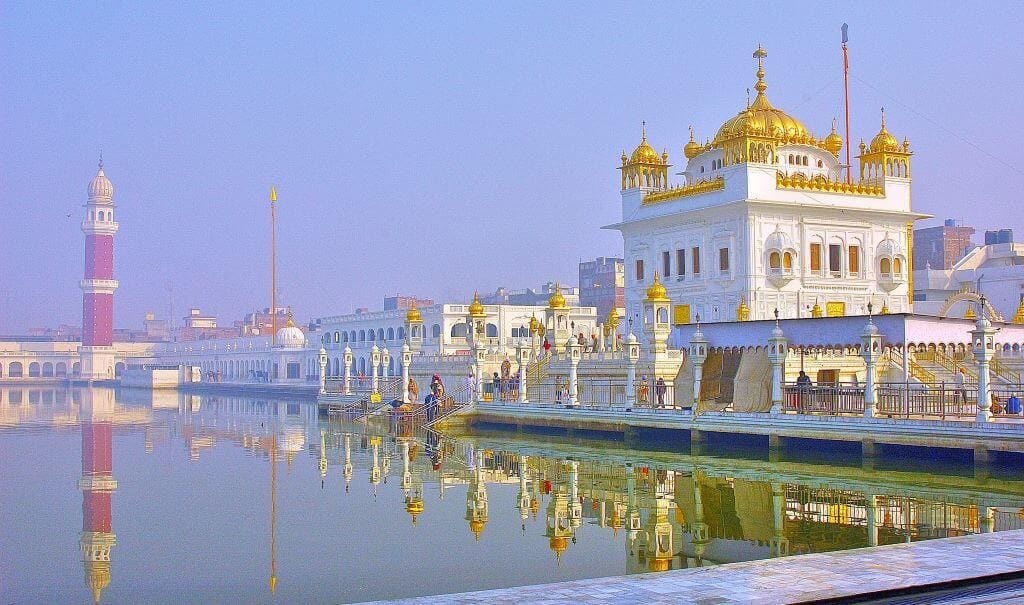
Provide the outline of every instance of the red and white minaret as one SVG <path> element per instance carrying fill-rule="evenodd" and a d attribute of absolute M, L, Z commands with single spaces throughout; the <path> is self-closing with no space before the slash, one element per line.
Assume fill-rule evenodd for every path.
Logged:
<path fill-rule="evenodd" d="M 112 344 L 113 295 L 119 283 L 113 279 L 113 237 L 119 228 L 114 219 L 113 186 L 104 174 L 101 156 L 98 172 L 89 183 L 85 219 L 80 226 L 86 237 L 84 279 L 79 283 L 83 293 L 82 345 L 80 349 L 81 378 L 86 381 L 114 379 L 114 350 Z"/>

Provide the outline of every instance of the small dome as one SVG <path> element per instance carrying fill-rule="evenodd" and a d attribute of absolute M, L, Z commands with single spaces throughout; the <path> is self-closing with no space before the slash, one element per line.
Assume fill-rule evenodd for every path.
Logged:
<path fill-rule="evenodd" d="M 476 541 L 479 541 L 482 532 L 486 524 L 486 522 L 478 519 L 474 519 L 469 522 L 469 526 L 474 535 Z"/>
<path fill-rule="evenodd" d="M 695 141 L 694 136 L 693 128 L 691 125 L 689 129 L 690 133 L 690 138 L 688 143 L 684 147 L 684 154 L 687 159 L 692 159 L 698 155 L 703 151 L 703 147 Z"/>
<path fill-rule="evenodd" d="M 660 281 L 658 272 L 655 272 L 654 276 L 654 280 L 651 286 L 646 290 L 646 300 L 653 301 L 664 301 L 669 300 L 666 289 Z"/>
<path fill-rule="evenodd" d="M 890 237 L 887 237 L 881 241 L 877 247 L 876 252 L 879 257 L 894 257 L 900 255 L 900 248 L 898 243 Z"/>
<path fill-rule="evenodd" d="M 90 199 L 102 199 L 108 201 L 112 199 L 113 191 L 113 187 L 111 182 L 104 174 L 102 158 L 99 163 L 99 167 L 97 173 L 90 182 L 88 188 L 88 195 Z"/>
<path fill-rule="evenodd" d="M 301 348 L 305 346 L 306 340 L 304 333 L 296 326 L 290 317 L 285 326 L 277 331 L 276 336 L 276 344 L 278 347 L 293 348 Z"/>
<path fill-rule="evenodd" d="M 764 94 L 767 87 L 764 81 L 764 73 L 762 61 L 768 54 L 759 46 L 753 56 L 758 60 L 757 81 L 755 85 L 757 96 L 752 104 L 721 125 L 712 144 L 720 145 L 723 141 L 741 136 L 752 135 L 779 139 L 795 142 L 809 142 L 812 138 L 809 131 L 800 121 L 772 105 Z"/>
<path fill-rule="evenodd" d="M 633 152 L 630 157 L 629 162 L 633 164 L 662 164 L 667 163 L 667 154 L 659 155 L 651 145 L 647 142 L 646 135 L 645 124 L 642 129 L 642 139 L 640 143 Z"/>
<path fill-rule="evenodd" d="M 879 133 L 873 138 L 870 144 L 870 150 L 875 152 L 880 151 L 888 151 L 892 152 L 900 150 L 900 144 L 897 140 L 886 128 L 884 108 L 882 112 L 881 127 Z"/>
<path fill-rule="evenodd" d="M 409 323 L 422 323 L 422 317 L 420 311 L 416 307 L 414 301 L 410 307 L 406 315 L 406 321 Z"/>
<path fill-rule="evenodd" d="M 776 230 L 767 237 L 765 243 L 765 248 L 768 250 L 783 250 L 793 248 L 791 237 L 783 232 L 777 227 Z"/>
<path fill-rule="evenodd" d="M 478 293 L 474 293 L 474 298 L 470 305 L 468 310 L 471 317 L 485 317 L 485 311 L 483 306 L 478 297 Z"/>
<path fill-rule="evenodd" d="M 549 299 L 548 304 L 549 308 L 554 309 L 562 309 L 567 308 L 566 300 L 561 292 L 560 285 L 556 283 L 555 287 L 555 291 Z"/>
<path fill-rule="evenodd" d="M 828 152 L 837 157 L 838 157 L 839 153 L 843 146 L 843 139 L 837 134 L 835 120 L 833 120 L 832 129 L 829 135 L 824 139 L 823 146 Z"/>

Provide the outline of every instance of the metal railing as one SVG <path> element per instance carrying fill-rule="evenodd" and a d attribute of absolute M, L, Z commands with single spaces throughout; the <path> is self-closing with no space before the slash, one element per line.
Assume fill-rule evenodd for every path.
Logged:
<path fill-rule="evenodd" d="M 878 415 L 901 418 L 952 419 L 971 417 L 976 415 L 977 388 L 970 385 L 959 385 L 947 383 L 920 384 L 914 383 L 883 383 L 878 385 L 876 390 L 877 398 L 876 410 Z"/>
<path fill-rule="evenodd" d="M 351 377 L 349 387 L 346 391 L 344 378 L 333 377 L 325 379 L 325 389 L 327 394 L 334 395 L 344 395 L 353 396 L 368 395 L 374 392 L 372 377 Z M 403 386 L 401 377 L 380 377 L 378 381 L 376 392 L 380 393 L 383 398 L 396 398 L 402 394 Z"/>
<path fill-rule="evenodd" d="M 864 411 L 864 388 L 859 386 L 845 385 L 801 385 L 793 383 L 784 385 L 783 411 L 804 414 L 817 414 L 836 415 L 851 414 L 862 415 Z"/>

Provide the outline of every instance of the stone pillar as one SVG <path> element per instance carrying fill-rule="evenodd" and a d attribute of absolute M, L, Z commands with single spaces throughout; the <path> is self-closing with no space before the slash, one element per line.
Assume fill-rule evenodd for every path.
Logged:
<path fill-rule="evenodd" d="M 990 364 L 995 353 L 994 336 L 996 331 L 986 316 L 985 298 L 982 296 L 981 313 L 977 320 L 975 329 L 971 331 L 973 347 L 973 352 L 978 364 L 978 382 L 977 413 L 976 422 L 983 423 L 990 421 L 992 416 L 990 409 L 991 401 L 991 387 Z"/>
<path fill-rule="evenodd" d="M 598 342 L 597 347 L 597 351 L 603 353 L 606 349 L 606 345 L 605 324 L 601 322 L 597 327 Z"/>
<path fill-rule="evenodd" d="M 882 339 L 870 313 L 871 307 L 869 302 L 869 321 L 862 332 L 861 337 L 861 355 L 866 365 L 866 374 L 864 396 L 864 418 L 873 418 L 876 414 L 877 400 L 876 383 L 875 379 L 877 363 L 882 354 Z"/>
<path fill-rule="evenodd" d="M 381 370 L 380 375 L 384 377 L 390 377 L 390 369 L 391 357 L 389 349 L 385 346 L 382 351 L 381 360 Z"/>
<path fill-rule="evenodd" d="M 379 349 L 375 343 L 371 349 L 371 386 L 373 392 L 377 392 L 379 387 L 379 382 L 378 371 L 381 359 L 381 354 Z"/>
<path fill-rule="evenodd" d="M 568 406 L 574 408 L 579 407 L 578 392 L 579 383 L 578 380 L 578 367 L 581 357 L 581 347 L 577 339 L 570 336 L 566 344 L 567 349 L 569 353 L 570 363 Z"/>
<path fill-rule="evenodd" d="M 319 394 L 323 395 L 326 394 L 326 372 L 328 361 L 327 353 L 325 348 L 321 347 L 319 351 L 319 359 L 318 357 L 319 365 Z"/>
<path fill-rule="evenodd" d="M 992 533 L 994 530 L 994 520 L 993 509 L 984 503 L 978 503 L 979 527 L 980 533 Z"/>
<path fill-rule="evenodd" d="M 527 370 L 530 357 L 531 349 L 524 340 L 519 340 L 517 344 L 517 351 L 516 351 L 519 373 L 519 403 L 523 404 L 528 403 L 526 377 L 527 379 Z"/>
<path fill-rule="evenodd" d="M 691 405 L 695 414 L 700 398 L 703 365 L 707 358 L 708 350 L 708 342 L 701 331 L 699 313 L 696 317 L 697 323 L 697 329 L 691 337 L 689 351 L 689 356 L 694 368 L 694 380 L 693 395 Z"/>
<path fill-rule="evenodd" d="M 627 367 L 626 390 L 626 402 L 627 408 L 632 408 L 636 402 L 636 390 L 635 386 L 636 374 L 636 366 L 639 360 L 640 352 L 640 348 L 635 335 L 631 331 L 627 338 L 626 348 L 628 367 Z"/>
<path fill-rule="evenodd" d="M 779 415 L 782 411 L 783 402 L 784 364 L 786 359 L 788 347 L 787 341 L 779 324 L 778 312 L 776 308 L 776 324 L 769 339 L 768 350 L 768 355 L 772 368 L 771 399 L 770 413 Z"/>
<path fill-rule="evenodd" d="M 409 375 L 412 358 L 412 354 L 411 347 L 407 341 L 402 347 L 401 358 L 402 374 L 402 390 L 403 396 L 402 401 L 410 403 L 409 380 Z"/>
<path fill-rule="evenodd" d="M 350 347 L 346 346 L 343 353 L 343 360 L 344 366 L 343 370 L 344 378 L 344 387 L 343 392 L 347 395 L 351 389 L 351 374 L 354 357 Z"/>

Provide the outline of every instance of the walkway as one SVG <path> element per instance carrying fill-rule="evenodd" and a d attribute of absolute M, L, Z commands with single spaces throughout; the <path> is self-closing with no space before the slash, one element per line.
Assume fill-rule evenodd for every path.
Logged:
<path fill-rule="evenodd" d="M 841 598 L 1012 574 L 1024 575 L 1024 529 L 862 549 L 807 555 L 656 573 L 580 580 L 560 583 L 416 598 L 393 602 L 408 604 L 492 604 L 545 603 L 662 604 L 691 603 L 706 605 L 745 603 L 767 605 Z"/>

